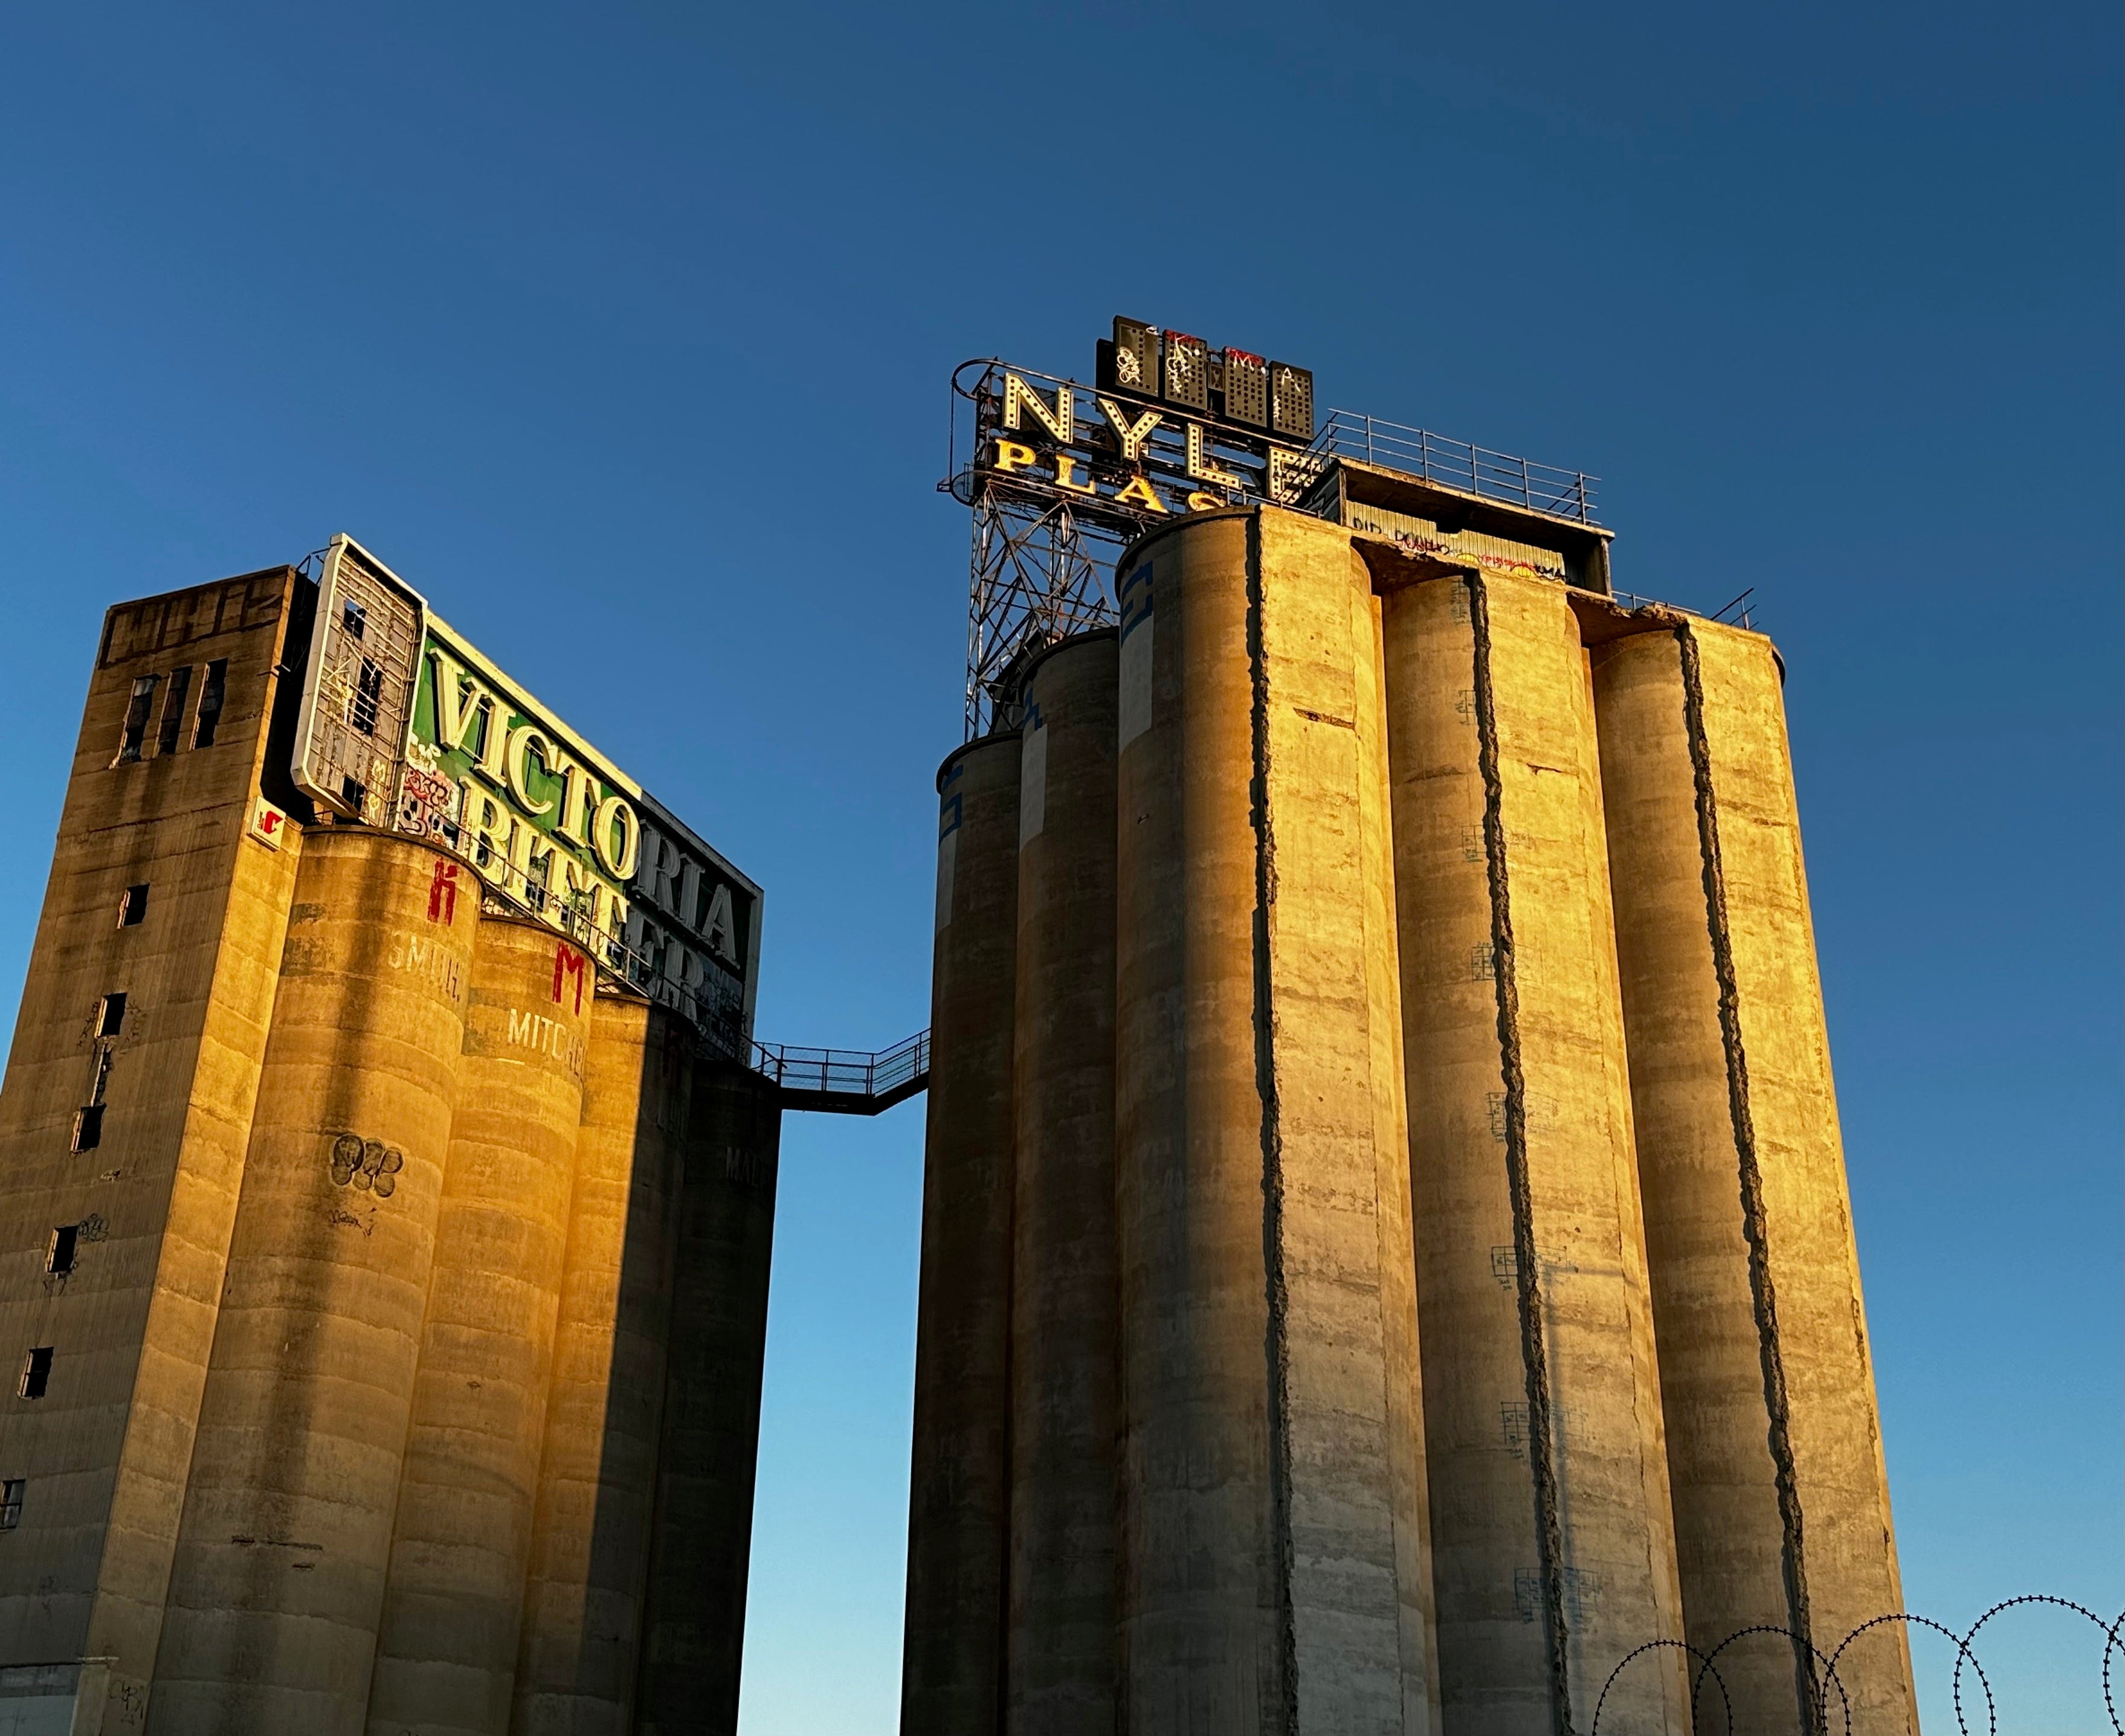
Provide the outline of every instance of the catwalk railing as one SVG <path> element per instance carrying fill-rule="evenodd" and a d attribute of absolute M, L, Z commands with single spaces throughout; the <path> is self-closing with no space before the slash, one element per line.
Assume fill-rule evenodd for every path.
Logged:
<path fill-rule="evenodd" d="M 752 1069 L 775 1085 L 784 1107 L 821 1112 L 867 1115 L 877 1114 L 926 1088 L 930 1072 L 930 1032 L 926 1029 L 882 1051 L 860 1051 L 755 1042 Z"/>
<path fill-rule="evenodd" d="M 1593 475 L 1541 464 L 1361 413 L 1332 409 L 1313 442 L 1312 450 L 1397 471 L 1444 487 L 1581 524 L 1595 523 Z"/>

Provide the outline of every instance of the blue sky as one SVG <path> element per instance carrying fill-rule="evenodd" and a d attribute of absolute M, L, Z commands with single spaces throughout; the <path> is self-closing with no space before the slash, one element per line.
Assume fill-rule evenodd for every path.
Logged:
<path fill-rule="evenodd" d="M 98 618 L 106 602 L 284 561 L 350 530 L 767 887 L 761 1034 L 795 1042 L 879 1047 L 926 1022 L 934 765 L 959 737 L 968 522 L 942 496 L 946 374 L 977 353 L 1081 375 L 1117 311 L 1312 365 L 1324 400 L 1599 475 L 1621 586 L 1707 609 L 1750 586 L 1781 647 L 1909 1602 L 1953 1624 L 2028 1588 L 2120 1605 L 2120 39 L 2114 5 L 1687 7 L 868 6 L 786 0 L 767 7 L 105 5 L 10 8 L 0 45 L 0 591 L 15 642 L 52 649 L 0 675 L 15 827 L 0 863 L 0 1018 L 16 998 Z M 794 1116 L 785 1136 L 743 1719 L 746 1736 L 882 1735 L 895 1725 L 921 1136 L 919 1104 L 870 1123 Z M 2014 1616 L 1986 1649 L 2007 1730 L 2104 1729 L 2090 1637 L 2063 1621 Z M 1944 1649 L 1917 1653 L 1945 1726 Z"/>

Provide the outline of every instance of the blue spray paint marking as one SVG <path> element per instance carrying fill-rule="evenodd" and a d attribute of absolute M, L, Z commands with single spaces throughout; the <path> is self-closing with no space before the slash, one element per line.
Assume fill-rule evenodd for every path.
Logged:
<path fill-rule="evenodd" d="M 1118 600 L 1120 616 L 1119 638 L 1124 642 L 1137 626 L 1152 618 L 1153 563 L 1147 561 L 1133 569 L 1122 582 Z"/>

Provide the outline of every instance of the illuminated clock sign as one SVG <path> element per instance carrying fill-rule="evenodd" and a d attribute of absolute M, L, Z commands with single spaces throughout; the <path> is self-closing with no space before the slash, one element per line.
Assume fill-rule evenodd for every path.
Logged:
<path fill-rule="evenodd" d="M 1072 506 L 1080 515 L 1126 534 L 1173 515 L 1259 500 L 1295 506 L 1320 478 L 1326 459 L 1314 449 L 1313 383 L 1311 371 L 1234 347 L 1216 349 L 1200 338 L 1117 316 L 1112 339 L 1099 342 L 1094 387 L 994 361 L 968 364 L 954 377 L 954 389 L 973 406 L 975 449 L 970 469 L 954 480 L 954 492 L 1000 487 Z"/>

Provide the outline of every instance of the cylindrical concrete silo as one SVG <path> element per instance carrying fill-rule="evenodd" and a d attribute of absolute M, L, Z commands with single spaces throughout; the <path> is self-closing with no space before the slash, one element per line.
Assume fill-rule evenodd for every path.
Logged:
<path fill-rule="evenodd" d="M 680 1221 L 655 1515 L 634 1726 L 642 1736 L 732 1736 L 737 1725 L 782 1108 L 775 1086 L 756 1074 L 709 1054 L 695 1061 L 684 1146 Z"/>
<path fill-rule="evenodd" d="M 1586 1728 L 1611 1671 L 1638 1645 L 1680 1638 L 1681 1625 L 1608 893 L 1598 757 L 1586 654 L 1564 586 L 1495 572 L 1417 576 L 1386 595 L 1385 637 L 1416 1239 L 1442 1686 L 1448 1729 L 1477 1734 Z M 1646 1655 L 1615 1682 L 1603 1720 L 1647 1729 L 1687 1728 L 1687 1691 L 1677 1652 Z"/>
<path fill-rule="evenodd" d="M 664 1395 L 679 1200 L 679 1163 L 691 1070 L 686 1032 L 675 1016 L 632 994 L 605 989 L 592 1009 L 583 1099 L 516 1681 L 512 1736 L 628 1736 L 634 1696 Z"/>
<path fill-rule="evenodd" d="M 463 1058 L 370 1705 L 371 1736 L 398 1736 L 404 1730 L 495 1736 L 508 1729 L 582 1103 L 587 1039 L 596 986 L 595 962 L 544 924 L 492 914 L 483 920 L 474 954 Z"/>
<path fill-rule="evenodd" d="M 1859 1624 L 1902 1606 L 1775 654 L 1760 634 L 1671 616 L 1596 653 L 1595 686 L 1622 978 L 1685 1607 L 1691 1643 L 1708 1651 L 1745 1626 L 1774 1625 L 1798 1637 L 1752 1636 L 1718 1655 L 1740 1736 L 1819 1728 L 1842 1724 L 1842 1701 L 1816 1680 L 1809 1646 L 1829 1654 Z M 1904 1732 L 1916 1727 L 1905 1630 L 1892 1624 L 1860 1640 L 1838 1665 L 1856 1729 Z"/>
<path fill-rule="evenodd" d="M 1149 1732 L 1281 1728 L 1423 1731 L 1434 1728 L 1421 1456 L 1376 604 L 1347 532 L 1302 515 L 1269 510 L 1196 515 L 1138 543 L 1119 569 L 1117 1155 L 1126 1430 L 1123 1598 L 1126 1728 Z"/>
<path fill-rule="evenodd" d="M 1041 655 L 1025 677 L 1019 816 L 1014 1112 L 1016 1130 L 1012 1275 L 1010 1577 L 1005 1728 L 1014 1736 L 1110 1736 L 1116 1728 L 1119 1325 L 1114 1217 L 1114 923 L 1116 636 L 1110 629 L 1071 639 Z"/>
<path fill-rule="evenodd" d="M 1001 1719 L 1011 1475 L 1009 1356 L 1014 1124 L 1012 1083 L 1020 743 L 1016 732 L 982 738 L 949 755 L 938 774 L 940 810 L 931 1044 L 917 1325 L 902 1729 L 906 1736 L 993 1736 Z"/>
<path fill-rule="evenodd" d="M 318 828 L 305 835 L 169 1592 L 150 1717 L 156 1731 L 359 1733 L 364 1722 L 454 1108 L 479 894 L 473 873 L 422 844 L 359 828 Z"/>

